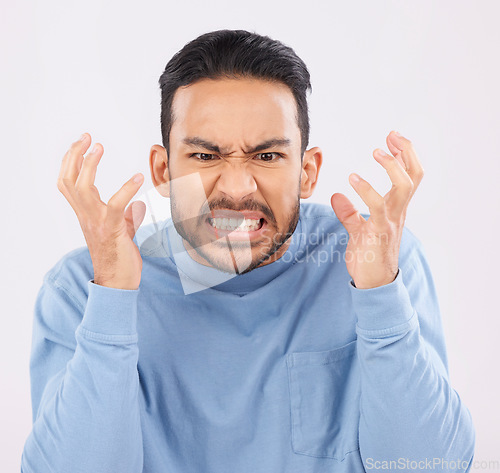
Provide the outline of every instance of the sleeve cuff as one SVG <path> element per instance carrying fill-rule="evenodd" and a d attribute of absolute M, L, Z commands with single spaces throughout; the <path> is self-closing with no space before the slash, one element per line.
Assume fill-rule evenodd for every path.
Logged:
<path fill-rule="evenodd" d="M 137 300 L 140 289 L 132 290 L 112 288 L 96 284 L 91 280 L 87 282 L 89 291 L 87 303 L 81 325 L 87 330 L 96 333 L 108 335 L 136 335 L 137 317 Z"/>
<path fill-rule="evenodd" d="M 398 273 L 394 281 L 385 285 L 373 288 L 363 289 L 356 288 L 351 280 L 349 284 L 352 300 L 353 307 L 358 319 L 358 327 L 362 330 L 384 330 L 391 329 L 406 323 L 411 319 L 414 312 L 406 286 L 404 285 L 402 272 L 399 267 Z"/>

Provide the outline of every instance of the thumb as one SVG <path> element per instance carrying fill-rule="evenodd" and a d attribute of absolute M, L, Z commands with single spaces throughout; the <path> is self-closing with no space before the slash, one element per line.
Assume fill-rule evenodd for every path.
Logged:
<path fill-rule="evenodd" d="M 340 193 L 334 193 L 331 198 L 331 204 L 334 211 L 337 217 L 344 226 L 348 233 L 351 234 L 355 229 L 364 219 L 359 213 L 351 202 L 344 194 Z"/>
<path fill-rule="evenodd" d="M 146 207 L 145 203 L 139 200 L 131 203 L 126 210 L 124 216 L 127 226 L 127 231 L 132 240 L 133 239 L 137 230 L 141 224 L 144 218 L 146 211 Z"/>

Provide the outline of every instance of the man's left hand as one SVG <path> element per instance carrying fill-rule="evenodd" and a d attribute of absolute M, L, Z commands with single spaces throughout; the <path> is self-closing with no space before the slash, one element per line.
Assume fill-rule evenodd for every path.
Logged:
<path fill-rule="evenodd" d="M 392 189 L 384 196 L 379 195 L 368 182 L 354 173 L 349 176 L 350 183 L 369 209 L 370 216 L 367 220 L 360 214 L 346 196 L 340 193 L 333 194 L 331 198 L 332 208 L 350 236 L 346 250 L 346 267 L 356 287 L 360 289 L 373 288 L 391 283 L 396 278 L 398 271 L 399 248 L 408 205 L 423 177 L 424 171 L 411 142 L 395 131 L 391 131 L 385 140 L 392 156 L 377 148 L 372 154 L 380 165 L 384 167 L 392 182 Z"/>

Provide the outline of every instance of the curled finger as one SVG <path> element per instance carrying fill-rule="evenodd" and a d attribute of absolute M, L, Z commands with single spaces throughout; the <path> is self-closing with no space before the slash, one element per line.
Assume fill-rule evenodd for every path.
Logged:
<path fill-rule="evenodd" d="M 143 183 L 144 177 L 140 172 L 126 182 L 109 200 L 107 206 L 107 219 L 110 224 L 115 225 L 119 224 L 124 218 L 124 212 L 126 207 L 130 201 L 137 192 Z"/>
<path fill-rule="evenodd" d="M 386 219 L 385 200 L 369 183 L 358 175 L 354 173 L 349 176 L 350 182 L 354 189 L 368 207 L 370 212 L 370 216 L 372 217 L 374 222 L 382 224 Z"/>

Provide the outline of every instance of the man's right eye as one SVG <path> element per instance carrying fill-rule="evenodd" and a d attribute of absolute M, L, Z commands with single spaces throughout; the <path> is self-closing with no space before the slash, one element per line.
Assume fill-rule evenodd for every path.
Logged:
<path fill-rule="evenodd" d="M 213 154 L 201 153 L 195 153 L 191 154 L 191 157 L 195 157 L 199 159 L 201 161 L 211 161 L 214 156 Z"/>

